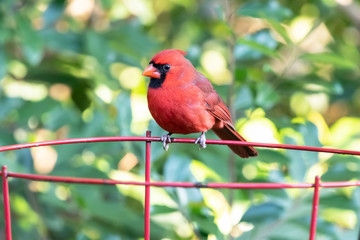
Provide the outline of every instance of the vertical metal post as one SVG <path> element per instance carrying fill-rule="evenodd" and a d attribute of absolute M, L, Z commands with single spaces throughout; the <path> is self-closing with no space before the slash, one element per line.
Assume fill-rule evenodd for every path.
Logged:
<path fill-rule="evenodd" d="M 314 192 L 312 206 L 311 222 L 310 229 L 310 234 L 309 239 L 311 240 L 315 240 L 316 232 L 317 217 L 318 213 L 319 201 L 319 194 L 320 182 L 320 178 L 321 177 L 317 176 L 315 178 L 314 188 Z"/>
<path fill-rule="evenodd" d="M 1 171 L 2 179 L 3 194 L 4 206 L 4 210 L 5 230 L 5 238 L 6 240 L 10 240 L 12 239 L 11 230 L 11 220 L 10 209 L 9 192 L 7 176 L 7 168 L 6 166 L 2 166 L 2 173 Z"/>
<path fill-rule="evenodd" d="M 150 240 L 150 185 L 146 185 L 145 188 L 145 210 L 144 229 L 145 227 L 144 234 L 144 240 Z M 145 181 L 146 183 L 150 183 L 151 165 L 151 141 L 146 141 L 145 163 Z M 151 137 L 151 131 L 147 131 L 146 133 L 146 137 Z"/>

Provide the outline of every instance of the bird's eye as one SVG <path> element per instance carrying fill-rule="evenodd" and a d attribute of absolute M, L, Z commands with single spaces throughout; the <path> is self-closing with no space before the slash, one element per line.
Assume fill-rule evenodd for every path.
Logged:
<path fill-rule="evenodd" d="M 163 65 L 163 67 L 164 71 L 168 72 L 170 69 L 170 65 L 168 64 L 167 64 Z"/>

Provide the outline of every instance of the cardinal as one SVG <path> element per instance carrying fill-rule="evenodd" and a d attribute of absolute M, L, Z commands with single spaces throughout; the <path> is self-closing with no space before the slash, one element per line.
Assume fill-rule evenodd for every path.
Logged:
<path fill-rule="evenodd" d="M 202 148 L 206 148 L 206 139 L 205 134 L 210 128 L 219 137 L 224 140 L 231 140 L 246 141 L 235 129 L 229 110 L 208 79 L 196 70 L 190 61 L 184 57 L 187 53 L 183 51 L 175 49 L 167 49 L 156 54 L 151 60 L 148 66 L 143 72 L 143 76 L 150 77 L 147 95 L 148 105 L 151 114 L 160 127 L 169 132 L 160 137 L 166 152 L 171 141 L 170 135 L 175 134 L 188 134 L 201 132 L 200 137 L 194 142 Z M 228 145 L 234 153 L 243 158 L 253 157 L 258 155 L 257 151 L 251 146 Z"/>

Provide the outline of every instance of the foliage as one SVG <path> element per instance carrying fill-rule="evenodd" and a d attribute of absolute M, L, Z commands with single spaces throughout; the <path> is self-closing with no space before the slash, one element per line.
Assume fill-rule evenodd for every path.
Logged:
<path fill-rule="evenodd" d="M 0 145 L 6 145 L 63 138 L 144 135 L 146 129 L 151 129 L 153 137 L 165 133 L 151 119 L 146 106 L 147 81 L 140 73 L 154 53 L 167 48 L 178 48 L 189 52 L 188 57 L 200 71 L 208 77 L 232 109 L 237 129 L 250 141 L 269 142 L 354 149 L 359 145 L 360 67 L 360 24 L 352 11 L 359 8 L 359 2 L 334 0 L 304 1 L 257 0 L 253 1 L 212 1 L 82 0 L 3 0 L 0 5 Z M 312 190 L 236 190 L 153 188 L 151 233 L 152 239 L 306 239 L 308 235 L 312 195 Z M 140 239 L 143 235 L 143 188 L 119 186 L 89 186 L 35 182 L 11 179 L 10 184 L 14 239 Z M 321 175 L 323 181 L 345 181 L 357 179 L 360 173 L 360 162 L 357 157 L 282 150 L 259 149 L 259 157 L 255 159 L 234 159 L 225 146 L 211 146 L 199 152 L 196 146 L 181 144 L 172 144 L 168 153 L 163 151 L 160 144 L 153 143 L 152 179 L 168 181 L 259 182 L 312 182 L 316 175 Z M 112 143 L 82 144 L 19 150 L 0 154 L 2 164 L 8 165 L 9 171 L 69 176 L 141 180 L 144 175 L 144 143 Z M 359 220 L 359 188 L 321 189 L 318 230 L 319 239 L 356 239 Z M 208 132 L 208 138 L 216 138 L 214 134 Z"/>

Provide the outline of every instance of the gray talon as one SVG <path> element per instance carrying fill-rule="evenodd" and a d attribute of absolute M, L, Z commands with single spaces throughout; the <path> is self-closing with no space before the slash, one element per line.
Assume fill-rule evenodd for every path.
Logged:
<path fill-rule="evenodd" d="M 163 149 L 166 151 L 168 151 L 170 143 L 171 143 L 171 137 L 170 139 L 171 133 L 167 133 L 169 134 L 165 134 L 161 136 L 161 140 L 163 143 Z"/>
<path fill-rule="evenodd" d="M 202 132 L 201 136 L 198 138 L 197 139 L 195 142 L 195 144 L 198 144 L 199 142 L 199 149 L 204 148 L 206 148 L 206 141 L 205 132 Z"/>

